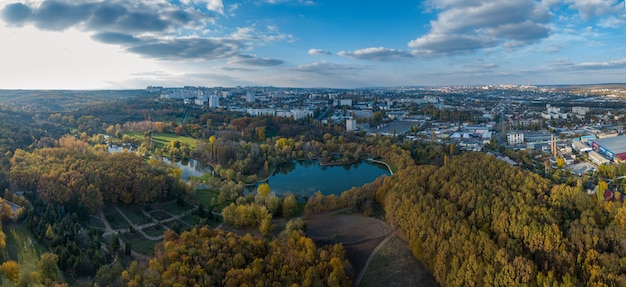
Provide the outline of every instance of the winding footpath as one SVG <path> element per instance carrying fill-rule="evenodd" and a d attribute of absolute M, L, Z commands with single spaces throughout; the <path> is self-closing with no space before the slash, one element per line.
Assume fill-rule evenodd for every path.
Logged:
<path fill-rule="evenodd" d="M 358 287 L 359 286 L 361 282 L 363 277 L 367 270 L 369 265 L 373 259 L 374 257 L 378 252 L 391 238 L 397 234 L 397 230 L 393 232 L 389 233 L 383 241 L 381 241 L 371 253 L 368 258 L 365 264 L 359 273 L 358 277 L 357 278 L 353 284 L 354 287 Z"/>

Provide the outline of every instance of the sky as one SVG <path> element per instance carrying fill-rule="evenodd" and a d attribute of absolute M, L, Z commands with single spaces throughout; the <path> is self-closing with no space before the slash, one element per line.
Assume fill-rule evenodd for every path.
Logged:
<path fill-rule="evenodd" d="M 626 83 L 626 5 L 623 0 L 426 0 L 422 1 L 288 0 L 30 0 L 24 1 L 0 0 L 0 89 L 131 89 L 151 86 L 223 86 L 329 87 L 334 88 L 515 84 L 528 85 Z"/>

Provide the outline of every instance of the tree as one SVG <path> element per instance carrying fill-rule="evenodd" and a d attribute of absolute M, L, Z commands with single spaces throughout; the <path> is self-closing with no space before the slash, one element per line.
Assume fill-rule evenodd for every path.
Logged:
<path fill-rule="evenodd" d="M 601 179 L 600 179 L 596 188 L 596 195 L 599 202 L 602 202 L 604 199 L 604 193 L 607 189 L 608 191 L 608 183 L 605 181 Z"/>
<path fill-rule="evenodd" d="M 14 217 L 13 211 L 10 205 L 4 200 L 2 200 L 1 210 L 0 217 L 3 223 L 4 222 L 9 222 L 13 220 L 13 215 Z"/>
<path fill-rule="evenodd" d="M 107 247 L 110 253 L 113 254 L 118 251 L 119 247 L 120 249 L 119 237 L 117 234 L 113 234 L 110 238 Z"/>
<path fill-rule="evenodd" d="M 283 200 L 283 204 L 282 208 L 283 212 L 283 217 L 288 218 L 289 218 L 294 215 L 297 211 L 298 210 L 297 201 L 294 195 L 290 193 L 287 193 L 284 198 Z"/>
<path fill-rule="evenodd" d="M 46 238 L 51 239 L 55 238 L 54 237 L 54 233 L 53 229 L 51 225 L 48 225 L 48 226 L 45 233 Z"/>
<path fill-rule="evenodd" d="M 271 190 L 268 183 L 262 183 L 258 185 L 257 192 L 264 197 L 266 197 L 270 194 Z"/>
<path fill-rule="evenodd" d="M 39 275 L 40 282 L 48 286 L 55 282 L 59 279 L 59 273 L 57 264 L 59 259 L 57 255 L 52 253 L 44 253 L 41 257 L 38 263 L 37 268 Z"/>
<path fill-rule="evenodd" d="M 5 275 L 3 276 L 7 277 L 10 281 L 16 283 L 19 281 L 20 276 L 18 263 L 15 261 L 11 260 L 5 262 L 0 265 L 0 273 Z"/>
<path fill-rule="evenodd" d="M 184 134 L 184 129 L 183 127 L 179 125 L 179 127 L 178 125 L 175 129 L 175 134 L 179 136 L 185 135 Z"/>

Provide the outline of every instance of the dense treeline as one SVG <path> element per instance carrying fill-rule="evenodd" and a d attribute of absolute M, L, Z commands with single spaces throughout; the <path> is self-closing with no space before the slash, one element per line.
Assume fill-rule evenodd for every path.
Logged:
<path fill-rule="evenodd" d="M 626 207 L 618 203 L 602 203 L 584 193 L 582 186 L 555 185 L 537 175 L 510 166 L 484 154 L 470 153 L 456 157 L 441 168 L 430 166 L 410 167 L 385 180 L 375 196 L 383 204 L 389 222 L 404 232 L 408 238 L 413 254 L 429 266 L 440 284 L 446 286 L 503 286 L 528 285 L 551 286 L 558 284 L 569 286 L 581 285 L 594 286 L 626 286 L 626 266 L 621 259 L 626 256 L 626 250 L 622 243 L 626 230 Z"/>
<path fill-rule="evenodd" d="M 319 191 L 309 198 L 305 206 L 304 215 L 308 216 L 344 208 L 349 208 L 354 211 L 361 212 L 368 216 L 374 213 L 374 203 L 373 199 L 377 190 L 382 184 L 385 177 L 381 176 L 371 183 L 366 184 L 360 187 L 354 187 L 341 193 L 341 195 L 337 196 L 333 194 L 325 196 Z"/>
<path fill-rule="evenodd" d="M 85 217 L 85 213 L 81 211 L 79 206 L 75 201 L 65 205 L 52 205 L 45 203 L 40 200 L 35 200 L 33 209 L 29 212 L 27 224 L 37 240 L 43 244 L 56 255 L 57 260 L 56 264 L 60 269 L 70 273 L 74 276 L 92 276 L 103 265 L 110 262 L 112 254 L 106 252 L 101 246 L 102 239 L 99 231 L 83 229 L 79 222 L 79 214 L 83 213 L 81 217 Z"/>
<path fill-rule="evenodd" d="M 11 184 L 25 191 L 34 192 L 45 201 L 58 204 L 68 203 L 72 198 L 78 199 L 79 203 L 92 212 L 102 207 L 105 202 L 122 202 L 126 204 L 137 204 L 146 203 L 184 193 L 185 187 L 166 166 L 155 160 L 145 163 L 141 157 L 133 153 L 127 152 L 109 154 L 105 151 L 89 147 L 87 143 L 70 136 L 65 136 L 59 140 L 57 148 L 44 148 L 29 152 L 22 150 L 17 150 L 11 159 L 11 167 L 10 176 Z"/>
<path fill-rule="evenodd" d="M 278 239 L 267 242 L 248 235 L 242 236 L 206 227 L 197 227 L 178 235 L 170 231 L 166 231 L 164 241 L 155 247 L 155 258 L 151 259 L 148 270 L 143 270 L 136 264 L 121 273 L 122 280 L 129 286 L 145 286 L 153 284 L 160 286 L 327 286 L 350 286 L 351 282 L 346 274 L 349 264 L 344 258 L 344 251 L 341 245 L 331 245 L 318 249 L 310 238 L 305 237 L 300 230 L 286 232 Z"/>
<path fill-rule="evenodd" d="M 11 153 L 17 149 L 31 149 L 35 148 L 39 145 L 40 139 L 52 136 L 59 136 L 65 132 L 65 129 L 57 125 L 45 122 L 37 123 L 32 115 L 22 112 L 6 109 L 0 106 L 0 190 L 3 190 L 9 186 L 9 180 L 8 175 L 9 173 Z"/>

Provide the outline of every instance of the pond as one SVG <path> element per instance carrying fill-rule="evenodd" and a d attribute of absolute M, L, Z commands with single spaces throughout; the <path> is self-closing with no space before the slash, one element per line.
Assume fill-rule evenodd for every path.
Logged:
<path fill-rule="evenodd" d="M 196 177 L 201 177 L 204 173 L 208 173 L 212 170 L 208 167 L 204 167 L 203 165 L 192 159 L 183 159 L 179 160 L 175 159 L 174 162 L 175 165 L 182 170 L 181 179 L 185 181 L 189 182 L 189 177 L 193 176 Z M 171 160 L 167 158 L 163 157 L 162 162 L 168 165 L 171 164 Z"/>
<path fill-rule="evenodd" d="M 209 167 L 204 167 L 203 165 L 192 159 L 174 159 L 173 164 L 182 170 L 181 179 L 185 181 L 189 182 L 189 177 L 193 176 L 197 177 L 201 177 L 204 173 L 212 171 Z M 136 149 L 129 145 L 124 145 L 120 146 L 116 145 L 109 145 L 108 150 L 109 153 L 121 152 L 125 150 L 128 150 L 135 153 Z M 168 158 L 162 156 L 161 161 L 167 165 L 170 165 L 173 161 Z"/>
<path fill-rule="evenodd" d="M 310 161 L 294 161 L 279 166 L 273 174 L 267 181 L 271 190 L 279 196 L 284 194 L 290 192 L 302 199 L 309 197 L 319 190 L 325 195 L 334 194 L 339 195 L 344 191 L 348 190 L 353 187 L 358 187 L 364 184 L 372 182 L 381 175 L 390 175 L 389 171 L 385 165 L 363 161 L 348 165 L 336 166 L 325 166 L 321 165 L 316 161 Z"/>

